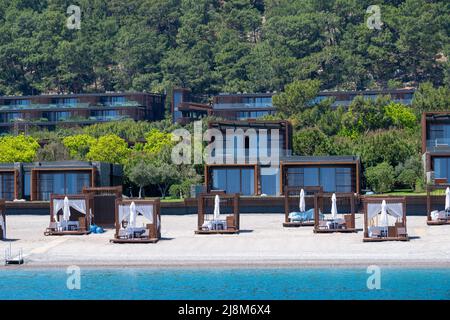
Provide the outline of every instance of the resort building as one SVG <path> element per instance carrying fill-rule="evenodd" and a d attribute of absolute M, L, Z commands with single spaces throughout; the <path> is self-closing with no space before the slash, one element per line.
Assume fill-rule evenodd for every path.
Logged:
<path fill-rule="evenodd" d="M 427 112 L 422 114 L 422 150 L 425 170 L 427 177 L 427 182 L 433 184 L 444 184 L 449 183 L 450 179 L 450 112 Z"/>
<path fill-rule="evenodd" d="M 272 98 L 275 93 L 251 93 L 221 94 L 209 97 L 204 95 L 193 95 L 189 89 L 181 88 L 174 88 L 172 95 L 172 104 L 171 109 L 173 117 L 173 122 L 177 122 L 183 124 L 199 119 L 207 115 L 214 116 L 227 120 L 243 120 L 256 119 L 276 113 L 272 102 Z M 315 104 L 327 99 L 331 99 L 333 108 L 341 106 L 348 107 L 355 98 L 360 96 L 366 99 L 374 100 L 380 96 L 390 96 L 393 101 L 407 105 L 411 105 L 415 89 L 399 89 L 395 90 L 377 90 L 355 91 L 321 91 L 316 98 L 311 101 L 311 104 Z"/>
<path fill-rule="evenodd" d="M 126 119 L 154 121 L 164 119 L 165 95 L 149 93 L 104 93 L 100 94 L 79 94 L 57 95 L 19 96 L 0 96 L 0 133 L 16 130 L 25 130 L 30 127 L 38 127 L 52 130 L 58 125 L 74 125 L 81 126 L 104 122 Z"/>
<path fill-rule="evenodd" d="M 257 144 L 252 143 L 250 137 L 245 136 L 240 144 L 236 140 L 232 149 L 223 144 L 223 153 L 224 157 L 232 151 L 236 154 L 240 151 L 245 155 L 245 163 L 231 163 L 224 161 L 220 163 L 206 163 L 205 168 L 205 183 L 207 191 L 223 191 L 228 194 L 238 193 L 244 196 L 256 196 L 260 195 L 277 196 L 282 195 L 284 186 L 297 187 L 322 186 L 325 192 L 347 192 L 360 193 L 360 162 L 358 157 L 350 156 L 328 156 L 318 157 L 292 156 L 292 127 L 288 121 L 274 121 L 248 120 L 246 121 L 217 121 L 209 123 L 209 127 L 217 129 L 225 135 L 227 129 L 242 129 L 246 133 L 250 129 L 256 129 L 258 133 Z M 277 163 L 262 162 L 260 157 L 256 161 L 249 156 L 252 152 L 252 146 L 257 146 L 256 153 L 260 154 L 261 140 L 266 137 L 260 135 L 261 129 L 278 130 L 278 135 L 268 133 L 266 142 L 269 149 L 266 155 Z M 244 150 L 239 150 L 240 145 Z M 261 154 L 265 155 L 265 149 Z"/>
<path fill-rule="evenodd" d="M 355 156 L 294 156 L 281 159 L 280 165 L 281 179 L 281 194 L 283 191 L 283 186 L 302 188 L 312 186 L 321 186 L 324 192 L 331 193 L 360 193 L 360 174 L 361 170 L 359 157 Z"/>
<path fill-rule="evenodd" d="M 171 109 L 172 119 L 173 123 L 187 124 L 188 123 L 200 119 L 205 116 L 210 115 L 212 109 L 210 103 L 209 97 L 205 95 L 196 95 L 192 94 L 190 90 L 185 88 L 174 88 L 172 94 L 171 105 Z"/>
<path fill-rule="evenodd" d="M 368 100 L 375 100 L 381 96 L 389 96 L 393 101 L 397 103 L 401 103 L 405 105 L 411 105 L 412 101 L 415 91 L 412 87 L 407 89 L 378 90 L 350 91 L 323 91 L 318 94 L 318 96 L 310 103 L 315 104 L 326 99 L 333 99 L 332 107 L 336 108 L 340 106 L 348 107 L 351 103 L 356 97 L 362 97 Z"/>
<path fill-rule="evenodd" d="M 23 163 L 0 163 L 0 198 L 11 201 L 17 199 L 22 199 L 34 201 L 49 201 L 51 194 L 81 194 L 83 187 L 105 187 L 122 185 L 123 170 L 121 165 L 97 162 L 65 161 L 61 162 L 45 162 Z"/>

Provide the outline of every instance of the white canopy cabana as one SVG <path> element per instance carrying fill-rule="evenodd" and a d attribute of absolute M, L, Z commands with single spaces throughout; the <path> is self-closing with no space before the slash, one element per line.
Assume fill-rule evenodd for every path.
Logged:
<path fill-rule="evenodd" d="M 70 207 L 74 208 L 74 209 L 83 214 L 86 215 L 86 200 L 82 199 L 71 199 L 66 196 L 64 199 L 53 199 L 53 213 L 55 221 L 58 221 L 57 217 L 59 210 L 63 209 L 63 219 L 66 221 L 70 219 Z"/>
<path fill-rule="evenodd" d="M 130 205 L 126 204 L 120 204 L 118 208 L 118 210 L 119 222 L 128 221 L 131 227 L 131 223 L 135 223 L 137 214 L 140 214 L 150 221 L 150 223 L 153 223 L 153 204 L 137 204 L 133 201 Z M 132 206 L 134 206 L 135 214 L 134 212 L 133 216 L 135 217 L 131 218 L 132 214 Z M 133 219 L 135 221 L 134 222 L 130 221 Z M 157 223 L 159 224 L 158 220 Z"/>
<path fill-rule="evenodd" d="M 403 203 L 388 203 L 384 200 L 380 203 L 367 203 L 367 218 L 370 220 L 377 216 L 381 212 L 381 218 L 379 223 L 381 227 L 384 223 L 386 227 L 389 225 L 388 216 L 392 216 L 396 219 L 403 219 Z"/>

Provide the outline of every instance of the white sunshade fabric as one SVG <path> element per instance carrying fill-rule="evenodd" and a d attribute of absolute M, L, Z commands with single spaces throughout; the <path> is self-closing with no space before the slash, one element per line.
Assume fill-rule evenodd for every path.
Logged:
<path fill-rule="evenodd" d="M 401 203 L 386 203 L 386 211 L 387 215 L 390 215 L 396 218 L 403 218 L 403 204 Z M 369 220 L 373 218 L 379 213 L 382 211 L 382 203 L 371 203 L 367 204 L 367 216 Z"/>
<path fill-rule="evenodd" d="M 306 210 L 305 200 L 305 196 L 304 189 L 301 189 L 300 193 L 299 208 L 300 212 L 305 212 Z"/>
<path fill-rule="evenodd" d="M 135 207 L 136 213 L 140 213 L 142 215 L 150 221 L 150 223 L 153 223 L 153 204 L 140 204 L 136 205 L 135 203 Z M 125 220 L 128 221 L 130 218 L 130 205 L 121 204 L 118 209 L 119 219 L 120 223 L 121 222 Z"/>
<path fill-rule="evenodd" d="M 69 208 L 70 207 L 71 207 L 83 214 L 86 214 L 86 201 L 82 199 L 68 199 Z M 56 222 L 57 220 L 57 214 L 60 210 L 64 208 L 64 200 L 66 199 L 53 199 L 53 214 Z M 69 216 L 70 218 L 70 214 L 69 212 Z"/>
<path fill-rule="evenodd" d="M 445 210 L 450 210 L 450 187 L 447 187 L 446 191 L 445 204 Z"/>

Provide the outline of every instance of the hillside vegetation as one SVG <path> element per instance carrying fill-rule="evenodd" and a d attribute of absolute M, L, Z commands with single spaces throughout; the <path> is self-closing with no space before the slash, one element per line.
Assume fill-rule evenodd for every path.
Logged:
<path fill-rule="evenodd" d="M 415 84 L 426 81 L 441 85 L 449 83 L 449 49 L 450 3 L 445 0 L 393 0 L 389 1 L 357 0 L 93 0 L 0 0 L 0 95 L 127 90 L 162 92 L 176 86 L 188 87 L 198 93 L 279 91 L 295 80 L 320 79 L 321 89 L 357 89 L 400 86 L 406 83 Z M 81 30 L 71 30 L 66 27 L 67 9 L 72 3 L 81 7 Z M 380 5 L 382 30 L 368 29 L 366 21 L 372 14 L 365 11 L 372 4 Z"/>

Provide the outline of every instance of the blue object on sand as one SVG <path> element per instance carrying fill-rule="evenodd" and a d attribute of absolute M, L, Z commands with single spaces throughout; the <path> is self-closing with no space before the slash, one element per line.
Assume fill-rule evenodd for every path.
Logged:
<path fill-rule="evenodd" d="M 97 227 L 95 233 L 98 233 L 99 234 L 104 232 L 103 228 L 101 227 Z"/>
<path fill-rule="evenodd" d="M 98 227 L 94 224 L 95 225 L 91 225 L 90 228 L 90 232 L 95 233 L 97 228 Z"/>
<path fill-rule="evenodd" d="M 314 209 L 312 208 L 304 212 L 294 212 L 290 213 L 290 217 L 291 221 L 295 222 L 298 221 L 303 221 L 314 220 Z M 320 219 L 323 219 L 323 215 L 320 211 L 319 215 Z"/>

